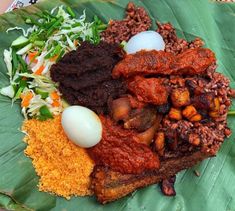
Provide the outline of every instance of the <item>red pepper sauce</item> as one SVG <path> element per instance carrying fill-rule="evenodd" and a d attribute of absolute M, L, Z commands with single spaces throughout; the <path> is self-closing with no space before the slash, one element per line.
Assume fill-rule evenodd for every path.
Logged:
<path fill-rule="evenodd" d="M 147 145 L 136 142 L 137 138 L 137 134 L 133 131 L 124 129 L 120 126 L 116 125 L 110 118 L 101 116 L 101 119 L 103 128 L 102 139 L 100 143 L 93 147 L 87 150 L 90 155 L 97 165 L 103 165 L 107 166 L 113 170 L 123 173 L 138 174 L 146 170 L 151 170 L 156 169 L 160 167 L 160 162 L 157 155 L 153 152 L 151 150 Z"/>

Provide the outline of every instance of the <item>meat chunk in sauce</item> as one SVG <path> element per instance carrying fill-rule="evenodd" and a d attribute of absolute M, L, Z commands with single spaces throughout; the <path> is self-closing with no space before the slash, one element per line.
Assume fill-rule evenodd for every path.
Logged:
<path fill-rule="evenodd" d="M 138 100 L 142 102 L 149 103 L 156 105 L 160 105 L 168 103 L 167 102 L 168 96 L 169 94 L 168 89 L 164 84 L 164 79 L 154 78 L 145 78 L 138 76 L 135 77 L 135 78 L 128 83 L 128 89 L 136 96 Z"/>
<path fill-rule="evenodd" d="M 88 152 L 93 159 L 97 165 L 101 165 L 106 166 L 116 171 L 123 173 L 130 173 L 137 174 L 142 172 L 146 170 L 151 170 L 156 169 L 160 167 L 160 162 L 158 157 L 147 145 L 136 142 L 138 140 L 137 133 L 131 130 L 127 130 L 116 124 L 109 118 L 101 116 L 102 126 L 103 124 L 103 130 L 102 139 L 100 143 L 93 147 L 88 149 Z"/>

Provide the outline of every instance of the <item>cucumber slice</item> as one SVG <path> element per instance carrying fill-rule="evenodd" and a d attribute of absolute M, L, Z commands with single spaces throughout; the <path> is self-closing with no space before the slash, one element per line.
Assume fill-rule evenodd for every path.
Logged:
<path fill-rule="evenodd" d="M 33 43 L 29 43 L 29 44 L 25 46 L 25 47 L 21 49 L 16 52 L 17 55 L 23 55 L 24 54 L 31 49 L 33 45 L 31 44 Z"/>
<path fill-rule="evenodd" d="M 40 89 L 41 88 L 36 88 L 35 90 L 36 94 L 42 95 L 41 96 L 42 99 L 46 99 L 49 95 L 49 93 L 45 91 Z"/>
<path fill-rule="evenodd" d="M 29 39 L 25 38 L 27 37 L 21 36 L 19 37 L 15 40 L 12 42 L 12 46 L 15 47 L 20 48 L 18 47 L 22 47 L 28 44 L 29 43 Z"/>

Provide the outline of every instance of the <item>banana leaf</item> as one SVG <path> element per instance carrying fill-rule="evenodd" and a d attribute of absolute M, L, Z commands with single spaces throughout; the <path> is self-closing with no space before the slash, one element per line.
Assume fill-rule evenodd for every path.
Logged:
<path fill-rule="evenodd" d="M 228 122 L 234 133 L 230 138 L 226 140 L 216 157 L 204 161 L 191 169 L 182 172 L 177 175 L 176 188 L 178 194 L 174 197 L 166 197 L 161 194 L 159 186 L 153 185 L 139 190 L 126 197 L 106 205 L 101 205 L 96 201 L 95 197 L 74 197 L 69 200 L 42 192 L 37 191 L 38 178 L 31 163 L 31 160 L 24 155 L 23 151 L 26 147 L 22 140 L 24 135 L 19 130 L 21 126 L 23 118 L 20 112 L 19 102 L 12 105 L 11 100 L 4 96 L 0 96 L 0 207 L 11 210 L 71 210 L 88 211 L 95 210 L 99 211 L 114 210 L 172 210 L 177 211 L 184 210 L 222 211 L 235 210 L 235 145 L 234 141 L 235 133 L 235 117 L 229 117 Z M 218 61 L 218 70 L 230 78 L 232 87 L 235 88 L 235 3 L 220 3 L 215 1 L 199 0 L 131 0 L 138 5 L 145 7 L 151 16 L 153 23 L 157 20 L 161 22 L 171 22 L 176 28 L 179 36 L 188 40 L 192 40 L 196 37 L 201 37 L 205 42 L 207 47 L 211 48 L 216 54 Z M 8 83 L 8 79 L 3 59 L 3 52 L 20 33 L 16 31 L 8 33 L 5 32 L 7 28 L 17 26 L 28 27 L 24 24 L 23 17 L 26 15 L 32 15 L 43 10 L 49 10 L 54 7 L 62 4 L 68 5 L 74 9 L 77 14 L 81 14 L 84 8 L 90 20 L 96 13 L 103 21 L 108 21 L 111 19 L 122 19 L 125 13 L 124 9 L 129 1 L 125 0 L 45 0 L 35 5 L 0 16 L 0 87 L 5 87 Z M 194 173 L 194 169 L 200 172 L 200 176 L 196 177 Z"/>

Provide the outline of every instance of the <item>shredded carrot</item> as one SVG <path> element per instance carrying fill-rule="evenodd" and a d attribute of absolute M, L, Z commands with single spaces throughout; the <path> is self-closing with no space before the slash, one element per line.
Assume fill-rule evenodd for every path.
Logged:
<path fill-rule="evenodd" d="M 58 55 L 53 56 L 52 58 L 48 59 L 52 62 L 56 61 L 58 57 Z"/>
<path fill-rule="evenodd" d="M 39 53 L 36 51 L 32 52 L 31 51 L 28 55 L 29 61 L 32 62 L 36 63 L 39 61 L 34 57 Z"/>
<path fill-rule="evenodd" d="M 58 100 L 54 100 L 52 103 L 52 106 L 55 107 L 59 107 L 60 106 L 60 102 Z"/>
<path fill-rule="evenodd" d="M 30 103 L 30 101 L 33 97 L 33 93 L 31 92 L 26 93 L 28 94 L 21 94 L 21 96 L 20 96 L 22 100 L 21 105 L 21 107 L 28 107 Z"/>
<path fill-rule="evenodd" d="M 50 95 L 50 96 L 52 99 L 53 100 L 59 100 L 60 98 L 59 94 L 55 91 L 53 91 Z"/>
<path fill-rule="evenodd" d="M 70 141 L 65 134 L 61 125 L 61 114 L 52 119 L 44 121 L 40 121 L 35 119 L 25 120 L 21 129 L 27 133 L 24 140 L 28 145 L 24 153 L 31 158 L 34 167 L 39 177 L 39 190 L 56 194 L 65 197 L 69 199 L 70 196 L 75 195 L 79 196 L 92 195 L 90 187 L 91 180 L 90 175 L 94 167 L 94 162 L 89 156 L 86 150 L 77 146 Z"/>
<path fill-rule="evenodd" d="M 34 72 L 34 74 L 39 75 L 41 75 L 45 67 L 46 66 L 41 65 L 43 66 L 38 67 L 40 68 Z"/>

